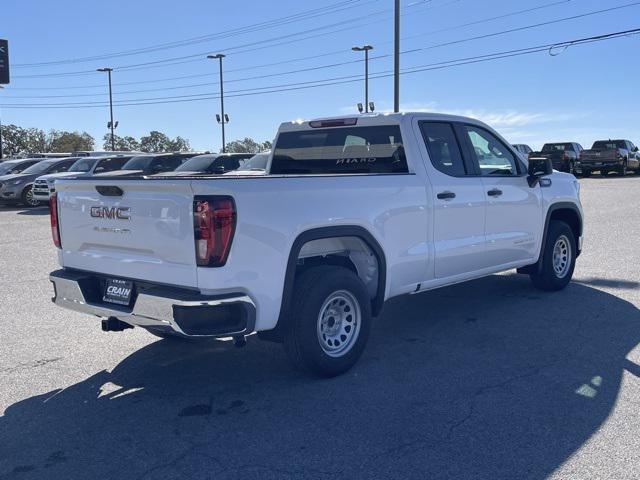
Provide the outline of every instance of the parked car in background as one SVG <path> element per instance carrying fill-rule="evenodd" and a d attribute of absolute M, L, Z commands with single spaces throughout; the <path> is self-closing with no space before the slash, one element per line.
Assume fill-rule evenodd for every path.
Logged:
<path fill-rule="evenodd" d="M 543 159 L 547 159 L 551 160 L 554 169 L 563 172 L 574 174 L 579 173 L 579 162 L 580 154 L 583 150 L 582 146 L 578 143 L 574 142 L 560 142 L 558 143 L 548 143 L 544 145 L 541 151 L 530 153 L 529 158 Z"/>
<path fill-rule="evenodd" d="M 178 338 L 233 337 L 238 346 L 244 344 L 245 336 L 257 331 L 260 338 L 281 342 L 294 365 L 320 376 L 335 376 L 348 370 L 363 353 L 372 321 L 388 299 L 429 290 L 517 268 L 543 290 L 560 290 L 570 282 L 582 244 L 583 228 L 578 181 L 571 175 L 553 171 L 548 160 L 525 162 L 499 134 L 482 122 L 468 118 L 426 113 L 407 113 L 333 118 L 282 124 L 277 135 L 266 176 L 136 177 L 106 182 L 101 177 L 59 180 L 51 204 L 51 230 L 61 268 L 51 273 L 56 305 L 101 318 L 103 331 L 121 331 L 138 325 L 157 336 Z"/>
<path fill-rule="evenodd" d="M 67 177 L 90 176 L 94 174 L 115 171 L 122 169 L 126 162 L 132 158 L 131 156 L 113 156 L 109 157 L 84 157 L 79 159 L 65 172 L 54 173 L 41 176 L 34 181 L 33 192 L 33 198 L 38 201 L 43 202 L 48 202 L 50 196 L 55 190 L 55 181 L 61 178 Z"/>
<path fill-rule="evenodd" d="M 41 158 L 30 158 L 28 159 L 13 159 L 5 160 L 0 163 L 0 176 L 20 173 L 29 167 L 42 160 Z"/>
<path fill-rule="evenodd" d="M 589 176 L 594 171 L 600 171 L 601 175 L 608 175 L 612 170 L 621 175 L 626 175 L 630 169 L 640 174 L 640 158 L 637 147 L 630 140 L 601 140 L 594 142 L 591 149 L 583 151 L 580 157 L 581 168 L 585 176 Z"/>
<path fill-rule="evenodd" d="M 183 176 L 207 174 L 223 174 L 240 168 L 242 164 L 254 155 L 250 153 L 227 153 L 223 154 L 212 154 L 196 155 L 185 162 L 173 171 L 160 175 L 178 175 Z"/>
<path fill-rule="evenodd" d="M 520 153 L 526 158 L 528 158 L 529 154 L 533 152 L 532 148 L 528 145 L 524 144 L 512 144 L 513 148 Z"/>
<path fill-rule="evenodd" d="M 236 170 L 225 173 L 224 176 L 232 176 L 236 175 L 251 176 L 262 175 L 266 174 L 268 163 L 271 156 L 271 152 L 262 152 L 255 155 L 245 162 L 241 167 Z"/>
<path fill-rule="evenodd" d="M 150 175 L 173 171 L 189 159 L 200 154 L 196 153 L 171 153 L 167 154 L 155 154 L 135 156 L 125 163 L 122 169 L 116 171 L 96 174 L 100 176 L 125 176 Z"/>
<path fill-rule="evenodd" d="M 131 157 L 145 154 L 144 152 L 130 151 L 75 151 L 69 156 L 84 157 L 102 157 L 123 156 L 127 156 Z"/>
<path fill-rule="evenodd" d="M 20 203 L 26 206 L 31 207 L 39 206 L 41 202 L 33 197 L 33 184 L 36 178 L 46 174 L 65 172 L 79 159 L 76 157 L 59 159 L 55 158 L 51 159 L 43 159 L 27 168 L 21 172 L 16 174 L 5 175 L 0 177 L 0 201 L 8 203 Z"/>

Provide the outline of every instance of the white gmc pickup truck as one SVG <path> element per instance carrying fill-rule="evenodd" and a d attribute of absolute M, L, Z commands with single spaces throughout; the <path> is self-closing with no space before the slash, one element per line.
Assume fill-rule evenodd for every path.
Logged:
<path fill-rule="evenodd" d="M 278 132 L 265 176 L 94 177 L 59 180 L 50 205 L 52 233 L 62 269 L 51 273 L 56 305 L 102 318 L 103 331 L 118 331 L 136 326 L 162 337 L 233 337 L 239 345 L 253 331 L 265 339 L 282 342 L 294 365 L 319 376 L 335 376 L 351 368 L 364 350 L 373 317 L 378 316 L 386 300 L 404 294 L 413 294 L 511 269 L 530 275 L 536 288 L 556 291 L 568 285 L 582 247 L 583 224 L 578 181 L 571 175 L 553 171 L 547 160 L 526 163 L 510 144 L 488 126 L 474 119 L 425 113 L 398 114 L 371 114 L 282 124 Z"/>

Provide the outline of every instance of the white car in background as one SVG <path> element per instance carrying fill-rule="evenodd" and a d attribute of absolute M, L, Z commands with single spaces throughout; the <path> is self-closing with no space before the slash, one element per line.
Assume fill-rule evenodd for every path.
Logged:
<path fill-rule="evenodd" d="M 252 176 L 265 175 L 268 163 L 271 156 L 271 152 L 263 152 L 255 155 L 246 161 L 241 167 L 236 170 L 231 171 L 224 174 L 226 176 Z"/>
<path fill-rule="evenodd" d="M 113 156 L 109 157 L 84 157 L 79 159 L 65 172 L 50 174 L 39 177 L 35 180 L 33 190 L 33 199 L 40 202 L 48 202 L 51 194 L 55 192 L 55 181 L 62 178 L 69 177 L 90 176 L 94 174 L 120 170 L 128 160 L 132 158 L 131 156 Z"/>

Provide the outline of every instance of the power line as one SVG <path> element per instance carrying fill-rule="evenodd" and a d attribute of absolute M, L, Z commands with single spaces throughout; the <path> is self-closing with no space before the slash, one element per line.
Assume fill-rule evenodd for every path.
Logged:
<path fill-rule="evenodd" d="M 342 21 L 328 24 L 296 32 L 234 46 L 218 49 L 227 52 L 238 50 L 235 55 L 292 43 L 345 30 L 352 30 L 354 26 L 354 19 L 347 19 Z M 146 62 L 112 67 L 120 72 L 174 65 L 198 61 L 211 51 L 207 50 L 199 53 Z M 95 69 L 39 74 L 15 75 L 14 78 L 44 78 L 95 75 Z M 359 16 L 356 21 L 360 22 L 365 19 L 386 13 L 391 10 L 386 9 Z M 403 8 L 406 9 L 431 3 L 431 0 L 419 0 Z M 292 37 L 308 34 L 312 32 L 323 32 L 300 39 L 291 40 Z M 321 31 L 341 25 L 349 25 L 344 28 L 325 32 Z M 271 45 L 267 43 L 285 39 L 289 40 Z M 456 0 L 448 4 L 455 3 L 461 0 Z"/>
<path fill-rule="evenodd" d="M 183 40 L 158 44 L 136 49 L 127 50 L 92 56 L 41 62 L 14 64 L 16 68 L 35 67 L 87 62 L 141 54 L 181 47 L 237 35 L 243 33 L 248 33 L 276 27 L 299 21 L 311 19 L 320 16 L 336 13 L 348 9 L 376 2 L 379 0 L 344 0 L 333 4 L 270 20 L 211 34 L 188 38 Z"/>
<path fill-rule="evenodd" d="M 633 6 L 640 5 L 640 1 L 633 3 L 589 12 L 585 13 L 511 29 L 436 44 L 402 51 L 402 55 L 473 41 L 540 27 L 595 15 Z M 299 73 L 314 71 L 352 64 L 361 63 L 363 59 L 357 59 L 348 61 L 322 65 L 264 75 L 260 75 L 228 80 L 226 83 L 234 83 L 259 79 L 270 78 Z M 120 92 L 118 95 L 156 91 L 172 90 L 186 88 L 192 88 L 200 86 L 209 86 L 208 82 L 182 86 Z M 213 74 L 209 73 L 175 77 L 175 79 L 191 78 L 205 76 L 210 76 Z M 49 96 L 49 98 L 69 98 L 87 96 L 93 96 L 91 94 L 81 95 Z M 381 54 L 383 55 L 372 56 L 370 60 L 376 60 L 384 58 L 388 58 L 391 54 Z M 140 82 L 130 82 L 122 83 L 121 85 L 154 82 L 162 80 L 149 80 Z M 47 96 L 34 96 L 32 97 L 24 96 L 21 98 L 47 98 Z M 546 5 L 554 5 L 556 3 Z"/>
<path fill-rule="evenodd" d="M 542 52 L 550 53 L 555 49 L 566 49 L 573 46 L 598 42 L 640 34 L 640 28 L 634 29 L 536 46 L 446 61 L 410 67 L 402 71 L 403 76 L 426 71 L 437 70 L 502 59 Z M 251 96 L 338 85 L 361 81 L 361 75 L 355 75 L 321 80 L 288 84 L 235 91 L 227 96 L 232 97 Z M 157 99 L 150 99 L 133 101 L 123 101 L 115 104 L 121 106 L 134 106 L 179 103 L 207 100 L 219 98 L 216 94 L 197 94 L 192 96 L 161 97 Z M 107 104 L 102 102 L 88 103 L 75 103 L 42 104 L 3 104 L 2 108 L 21 108 L 25 109 L 46 108 L 50 109 L 62 108 L 66 109 L 87 108 L 104 108 Z M 372 74 L 371 79 L 387 78 L 393 75 L 389 70 Z"/>
<path fill-rule="evenodd" d="M 425 47 L 417 48 L 402 53 L 409 53 L 459 44 L 468 42 L 517 32 L 584 18 L 640 5 L 640 0 L 626 4 L 593 11 L 529 25 L 481 35 L 441 43 Z M 361 60 L 354 60 L 356 61 L 333 64 L 323 67 L 313 67 L 290 72 L 271 74 L 267 76 L 276 76 L 315 70 L 344 65 L 350 63 L 355 63 L 363 61 Z M 52 74 L 43 74 L 23 76 L 18 76 L 18 78 L 27 78 L 57 76 L 64 76 L 80 74 L 95 74 L 93 70 L 89 72 L 71 72 Z M 251 77 L 244 79 L 232 79 L 227 82 L 232 82 L 250 80 L 264 77 L 264 75 L 256 77 Z M 153 62 L 148 62 L 144 65 L 148 66 L 160 62 L 164 62 L 167 60 L 160 60 Z M 122 71 L 129 67 L 121 67 L 117 70 Z M 199 74 L 202 76 L 208 76 L 211 74 Z M 371 59 L 382 58 L 384 57 L 378 56 Z M 138 67 L 143 64 L 137 64 Z M 288 36 L 297 34 L 289 34 Z M 349 20 L 344 22 L 351 22 Z M 200 54 L 195 56 L 201 56 Z M 192 57 L 193 55 L 187 56 Z"/>

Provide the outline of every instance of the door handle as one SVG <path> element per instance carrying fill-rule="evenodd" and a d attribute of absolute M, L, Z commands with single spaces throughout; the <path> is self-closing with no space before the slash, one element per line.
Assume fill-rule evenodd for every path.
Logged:
<path fill-rule="evenodd" d="M 497 197 L 502 195 L 503 193 L 502 191 L 496 188 L 497 189 L 493 189 L 487 192 L 488 195 L 492 197 Z"/>
<path fill-rule="evenodd" d="M 452 199 L 456 197 L 456 194 L 452 192 L 448 191 L 446 191 L 437 194 L 437 198 L 443 200 L 448 200 Z"/>

